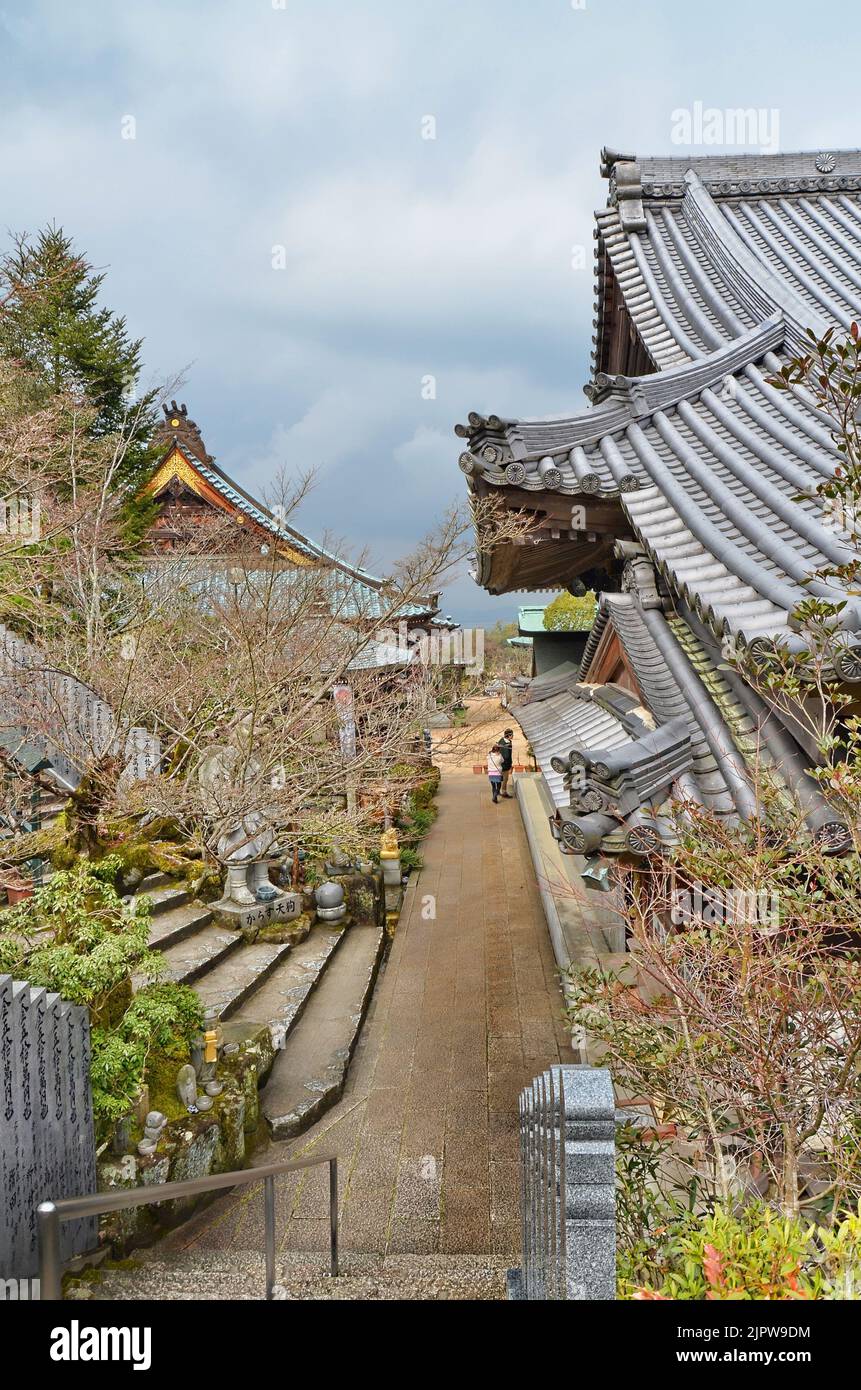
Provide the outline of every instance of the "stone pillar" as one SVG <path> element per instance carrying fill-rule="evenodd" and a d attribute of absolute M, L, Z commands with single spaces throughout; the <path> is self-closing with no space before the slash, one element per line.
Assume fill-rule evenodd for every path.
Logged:
<path fill-rule="evenodd" d="M 548 1069 L 520 1094 L 521 1171 L 523 1261 L 521 1270 L 513 1272 L 510 1281 L 512 1297 L 529 1300 L 613 1300 L 616 1296 L 615 1246 L 615 1108 L 612 1081 L 608 1069 L 583 1066 L 561 1066 Z"/>
<path fill-rule="evenodd" d="M 392 931 L 400 911 L 403 898 L 402 875 L 399 847 L 396 830 L 392 827 L 382 832 L 380 844 L 380 861 L 383 879 L 385 906 L 388 928 Z"/>
<path fill-rule="evenodd" d="M 585 1066 L 558 1067 L 564 1122 L 564 1143 L 562 1150 L 566 1227 L 566 1298 L 576 1300 L 614 1300 L 616 1295 L 615 1146 L 615 1105 L 612 1079 L 608 1069 Z"/>

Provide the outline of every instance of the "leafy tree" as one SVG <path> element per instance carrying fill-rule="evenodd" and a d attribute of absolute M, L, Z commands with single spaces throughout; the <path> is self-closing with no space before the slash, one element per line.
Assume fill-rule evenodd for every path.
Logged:
<path fill-rule="evenodd" d="M 152 462 L 148 446 L 155 420 L 155 392 L 134 400 L 141 369 L 141 341 L 130 338 L 124 318 L 98 302 L 105 277 L 75 251 L 71 238 L 56 225 L 42 229 L 32 241 L 26 233 L 15 236 L 11 250 L 0 260 L 0 271 L 8 289 L 0 313 L 0 355 L 19 361 L 41 384 L 47 397 L 67 393 L 86 400 L 92 409 L 87 432 L 94 438 L 118 435 L 128 440 L 119 481 L 135 488 Z"/>
<path fill-rule="evenodd" d="M 593 625 L 597 609 L 596 595 L 593 591 L 589 591 L 579 597 L 566 592 L 560 593 L 546 608 L 544 614 L 544 629 L 550 631 L 588 631 Z"/>

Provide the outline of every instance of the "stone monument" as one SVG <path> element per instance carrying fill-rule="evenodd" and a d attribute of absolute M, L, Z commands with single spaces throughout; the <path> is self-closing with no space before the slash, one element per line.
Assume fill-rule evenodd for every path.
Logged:
<path fill-rule="evenodd" d="M 0 1097 L 0 1278 L 25 1279 L 38 1275 L 37 1205 L 65 1197 L 89 1195 L 96 1191 L 96 1166 L 90 1076 L 90 1039 L 88 1011 L 41 987 L 0 975 Z M 96 1248 L 99 1229 L 95 1217 L 62 1223 L 60 1239 L 63 1260 Z"/>
<path fill-rule="evenodd" d="M 274 921 L 287 921 L 301 915 L 301 894 L 284 892 L 271 883 L 268 868 L 280 858 L 276 835 L 265 809 L 240 811 L 232 823 L 228 823 L 217 843 L 216 853 L 225 866 L 226 880 L 222 898 L 213 904 L 213 911 L 222 924 L 240 930 L 262 926 Z M 222 795 L 228 801 L 232 792 L 258 779 L 261 770 L 259 762 L 244 748 L 247 720 L 237 732 L 233 743 L 209 751 L 201 763 L 198 774 L 202 785 L 217 799 Z"/>

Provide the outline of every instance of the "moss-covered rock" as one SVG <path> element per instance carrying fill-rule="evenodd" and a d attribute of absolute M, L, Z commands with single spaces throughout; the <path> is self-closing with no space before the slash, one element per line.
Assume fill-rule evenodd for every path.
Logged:
<path fill-rule="evenodd" d="M 184 876 L 187 887 L 193 898 L 202 902 L 209 903 L 218 900 L 222 895 L 223 889 L 222 872 L 219 866 L 205 863 L 201 861 L 187 865 Z"/>
<path fill-rule="evenodd" d="M 219 1109 L 219 1145 L 215 1157 L 215 1171 L 229 1172 L 244 1166 L 246 1151 L 246 1102 L 244 1090 L 241 1092 L 231 1092 L 226 1095 Z"/>
<path fill-rule="evenodd" d="M 223 1056 L 218 1067 L 223 1089 L 210 1110 L 189 1115 L 176 1096 L 177 1059 L 161 1057 L 149 1069 L 150 1106 L 167 1115 L 168 1121 L 154 1154 L 143 1156 L 132 1153 L 100 1161 L 98 1173 L 99 1191 L 117 1187 L 156 1186 L 244 1168 L 259 1121 L 258 1083 L 271 1067 L 275 1055 L 270 1031 L 264 1026 L 242 1041 L 236 1051 Z M 150 1243 L 170 1228 L 184 1222 L 200 1204 L 213 1198 L 208 1195 L 108 1214 L 101 1221 L 101 1237 L 116 1259 L 133 1249 Z M 143 1133 L 138 1119 L 133 1120 L 129 1142 L 136 1146 Z"/>
<path fill-rule="evenodd" d="M 146 1212 L 146 1208 L 132 1208 L 105 1214 L 101 1220 L 100 1232 L 103 1242 L 109 1245 L 114 1255 L 120 1255 L 135 1241 L 142 1225 L 149 1224 L 147 1219 L 142 1218 L 141 1213 Z M 139 1184 L 138 1160 L 134 1154 L 129 1154 L 100 1163 L 98 1170 L 98 1191 L 128 1190 L 136 1188 Z"/>
<path fill-rule="evenodd" d="M 253 940 L 280 944 L 289 943 L 294 945 L 305 939 L 311 930 L 312 918 L 308 913 L 302 913 L 299 917 L 286 921 L 274 921 L 254 929 Z"/>
<path fill-rule="evenodd" d="M 381 898 L 381 885 L 378 873 L 355 873 L 338 878 L 345 890 L 348 912 L 353 920 L 364 923 L 373 922 L 379 920 Z"/>

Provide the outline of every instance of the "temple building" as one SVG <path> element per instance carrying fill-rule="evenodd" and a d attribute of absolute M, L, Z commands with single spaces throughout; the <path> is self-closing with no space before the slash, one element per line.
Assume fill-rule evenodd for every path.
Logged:
<path fill-rule="evenodd" d="M 264 557 L 273 552 L 287 570 L 311 570 L 325 574 L 332 610 L 339 618 L 371 627 L 382 620 L 404 622 L 408 631 L 436 624 L 440 597 L 435 593 L 393 610 L 394 601 L 389 581 L 374 575 L 314 541 L 290 525 L 286 517 L 253 496 L 219 468 L 205 446 L 198 424 L 189 418 L 186 405 L 173 401 L 163 406 L 164 418 L 154 441 L 161 457 L 145 491 L 158 504 L 157 516 L 148 534 L 156 554 L 165 555 L 200 544 L 202 549 L 211 550 L 213 533 L 229 561 L 231 551 L 258 549 Z M 453 625 L 448 617 L 441 625 Z"/>
<path fill-rule="evenodd" d="M 590 587 L 600 593 L 598 614 L 579 664 L 568 660 L 537 674 L 516 714 L 542 768 L 541 799 L 559 852 L 582 856 L 643 856 L 662 849 L 675 835 L 668 801 L 696 802 L 730 818 L 756 818 L 761 770 L 804 814 L 809 832 L 829 852 L 846 849 L 850 837 L 806 771 L 818 760 L 814 742 L 733 668 L 732 656 L 757 664 L 806 645 L 795 610 L 813 595 L 843 604 L 828 652 L 831 676 L 848 695 L 861 694 L 861 603 L 820 575 L 857 559 L 852 539 L 819 492 L 841 461 L 832 421 L 802 385 L 781 392 L 770 383 L 776 372 L 830 328 L 845 334 L 861 315 L 861 152 L 639 159 L 604 149 L 600 171 L 608 183 L 607 206 L 596 213 L 594 346 L 587 408 L 563 417 L 521 420 L 501 401 L 499 414 L 473 414 L 455 432 L 463 442 L 460 465 L 475 496 L 493 495 L 532 518 L 535 530 L 518 542 L 486 546 L 478 556 L 477 579 L 491 594 Z"/>
<path fill-rule="evenodd" d="M 180 582 L 205 601 L 214 589 L 220 596 L 237 571 L 245 582 L 255 575 L 258 555 L 263 573 L 276 561 L 280 580 L 294 586 L 295 608 L 326 626 L 326 657 L 321 660 L 321 673 L 332 671 L 339 682 L 369 671 L 376 682 L 395 681 L 407 669 L 410 680 L 420 681 L 425 649 L 434 634 L 448 636 L 459 625 L 439 612 L 439 595 L 415 595 L 408 602 L 393 584 L 310 539 L 217 467 L 185 405 L 173 401 L 163 406 L 164 418 L 153 439 L 158 462 L 143 492 L 155 502 L 146 571 L 153 576 L 161 566 L 170 587 Z M 43 720 L 57 725 L 57 740 L 32 732 L 25 717 L 9 719 L 0 731 L 0 788 L 7 788 L 0 807 L 0 840 L 39 821 L 46 808 L 53 816 L 64 795 L 77 786 L 98 731 L 99 746 L 108 746 L 114 736 L 113 715 L 103 699 L 75 678 L 58 671 Z M 15 683 L 17 671 L 41 665 L 37 650 L 0 625 L 0 681 Z M 14 708 L 26 709 L 32 698 L 27 684 L 6 702 Z"/>
<path fill-rule="evenodd" d="M 532 676 L 541 675 L 565 662 L 573 663 L 579 667 L 591 625 L 591 616 L 587 615 L 563 629 L 548 628 L 545 624 L 545 617 L 548 605 L 526 605 L 519 608 L 517 622 L 518 638 L 527 641 L 532 651 Z"/>

